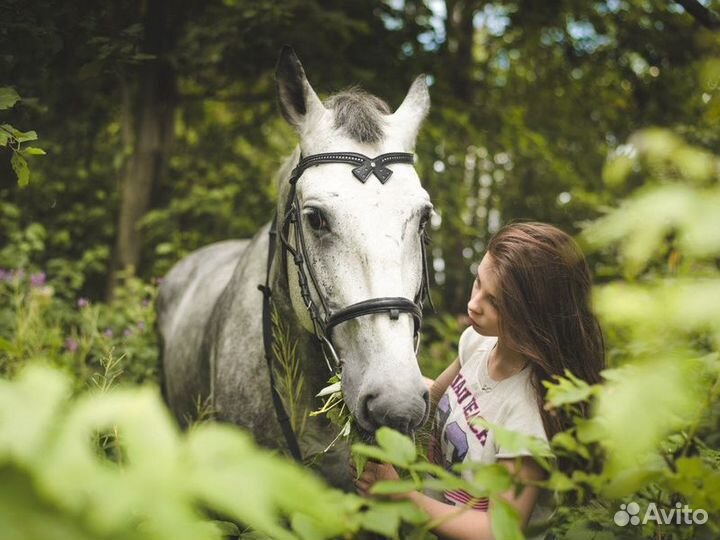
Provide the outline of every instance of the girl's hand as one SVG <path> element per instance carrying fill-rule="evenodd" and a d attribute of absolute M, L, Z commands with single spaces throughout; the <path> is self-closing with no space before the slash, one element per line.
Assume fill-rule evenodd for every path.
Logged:
<path fill-rule="evenodd" d="M 400 478 L 393 466 L 385 463 L 380 463 L 368 461 L 365 466 L 363 472 L 355 482 L 358 493 L 363 496 L 369 496 L 369 491 L 376 482 L 387 480 L 396 480 Z M 356 471 L 353 466 L 354 477 L 357 475 Z"/>

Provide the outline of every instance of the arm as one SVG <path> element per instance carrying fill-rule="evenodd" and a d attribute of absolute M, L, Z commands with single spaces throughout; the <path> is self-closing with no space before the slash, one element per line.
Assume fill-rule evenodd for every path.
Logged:
<path fill-rule="evenodd" d="M 432 407 L 434 407 L 442 397 L 448 387 L 460 370 L 460 364 L 458 357 L 434 380 L 425 377 L 424 379 L 429 388 L 430 394 L 430 402 Z"/>
<path fill-rule="evenodd" d="M 467 509 L 438 501 L 419 492 L 413 491 L 396 497 L 411 500 L 430 516 L 432 522 L 437 524 L 432 531 L 442 538 L 456 540 L 493 540 L 488 512 Z M 533 486 L 525 486 L 518 496 L 512 489 L 501 496 L 515 507 L 521 517 L 521 527 L 526 526 L 538 497 L 538 488 Z M 357 483 L 359 492 L 364 495 L 377 480 L 390 480 L 399 478 L 397 473 L 391 465 L 369 462 Z M 502 459 L 497 461 L 507 468 L 525 483 L 541 480 L 543 476 L 542 469 L 529 457 L 522 457 L 520 461 L 520 469 L 516 469 L 516 459 Z"/>

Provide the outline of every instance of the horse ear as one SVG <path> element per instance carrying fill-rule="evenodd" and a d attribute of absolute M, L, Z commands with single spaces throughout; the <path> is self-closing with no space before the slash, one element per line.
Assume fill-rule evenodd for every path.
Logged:
<path fill-rule="evenodd" d="M 286 120 L 297 129 L 301 127 L 307 114 L 318 107 L 323 107 L 322 103 L 308 81 L 301 63 L 294 51 L 291 47 L 286 45 L 282 48 L 275 71 L 278 99 L 281 113 Z"/>
<path fill-rule="evenodd" d="M 406 96 L 401 104 L 392 116 L 393 121 L 399 134 L 400 134 L 407 148 L 414 148 L 414 143 L 421 125 L 428 113 L 430 108 L 430 98 L 425 74 L 421 74 L 413 82 Z"/>

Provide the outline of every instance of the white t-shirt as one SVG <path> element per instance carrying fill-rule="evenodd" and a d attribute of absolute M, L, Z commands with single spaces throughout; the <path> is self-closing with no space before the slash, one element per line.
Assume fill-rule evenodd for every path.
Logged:
<path fill-rule="evenodd" d="M 502 381 L 495 381 L 488 375 L 487 362 L 490 352 L 497 344 L 497 338 L 481 336 L 470 326 L 462 334 L 459 345 L 460 370 L 437 405 L 429 451 L 430 461 L 449 470 L 453 464 L 465 462 L 494 463 L 501 458 L 510 458 L 523 455 L 531 455 L 529 451 L 511 452 L 496 443 L 493 431 L 471 423 L 471 419 L 480 418 L 513 431 L 547 440 L 536 399 L 536 394 L 531 384 L 529 366 Z M 432 495 L 446 503 L 471 507 L 478 510 L 488 510 L 488 499 L 474 500 L 466 491 L 458 489 Z M 468 481 L 473 481 L 473 471 L 462 471 L 461 476 Z"/>

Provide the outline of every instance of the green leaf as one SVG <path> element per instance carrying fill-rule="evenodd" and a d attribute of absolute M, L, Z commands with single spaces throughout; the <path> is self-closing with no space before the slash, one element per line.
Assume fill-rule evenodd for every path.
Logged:
<path fill-rule="evenodd" d="M 607 470 L 613 476 L 638 467 L 638 458 L 657 455 L 660 442 L 672 432 L 681 429 L 695 422 L 702 410 L 702 402 L 697 397 L 706 395 L 706 381 L 700 362 L 695 359 L 668 356 L 637 363 L 606 372 L 610 375 L 598 399 L 595 420 L 603 426 L 606 435 L 599 441 L 608 452 Z"/>
<path fill-rule="evenodd" d="M 413 480 L 395 480 L 393 481 L 382 481 L 375 483 L 371 489 L 371 493 L 378 495 L 388 495 L 406 493 L 417 490 L 419 486 Z"/>
<path fill-rule="evenodd" d="M 27 132 L 23 132 L 17 129 L 9 124 L 2 124 L 0 127 L 1 128 L 10 133 L 13 138 L 19 143 L 37 140 L 37 133 L 32 130 Z"/>
<path fill-rule="evenodd" d="M 666 467 L 664 462 L 658 457 L 654 458 L 650 457 L 641 462 L 635 463 L 633 467 L 625 469 L 612 476 L 610 480 L 601 490 L 602 494 L 612 499 L 618 499 L 636 493 L 651 482 L 660 478 Z"/>
<path fill-rule="evenodd" d="M 13 88 L 7 87 L 0 87 L 0 110 L 5 110 L 10 108 L 14 106 L 21 98 Z"/>
<path fill-rule="evenodd" d="M 526 540 L 521 530 L 520 517 L 516 509 L 501 497 L 497 496 L 491 498 L 489 506 L 489 515 L 492 533 L 494 538 L 505 540 Z"/>
<path fill-rule="evenodd" d="M 382 504 L 391 505 L 394 510 L 396 511 L 403 521 L 417 525 L 424 523 L 428 520 L 428 515 L 423 511 L 414 503 L 410 501 L 394 501 L 390 502 L 383 502 Z"/>
<path fill-rule="evenodd" d="M 352 452 L 368 458 L 373 459 L 379 462 L 385 462 L 390 463 L 391 457 L 387 452 L 380 448 L 360 443 L 357 443 L 352 446 Z"/>
<path fill-rule="evenodd" d="M 472 420 L 472 422 L 485 428 L 493 431 L 495 438 L 496 444 L 500 447 L 504 448 L 507 452 L 516 453 L 528 452 L 537 458 L 553 456 L 546 441 L 538 437 L 524 434 L 507 429 L 478 417 Z"/>
<path fill-rule="evenodd" d="M 577 438 L 579 442 L 587 444 L 600 441 L 605 435 L 605 431 L 602 425 L 593 418 L 589 419 L 575 419 Z"/>
<path fill-rule="evenodd" d="M 416 448 L 411 439 L 388 427 L 381 427 L 375 434 L 378 443 L 388 454 L 392 459 L 391 463 L 402 466 L 407 466 L 415 460 L 416 456 Z"/>
<path fill-rule="evenodd" d="M 27 147 L 23 148 L 22 152 L 27 155 L 46 155 L 46 153 L 43 149 L 36 147 Z"/>
<path fill-rule="evenodd" d="M 488 464 L 476 462 L 467 462 L 453 466 L 453 471 L 460 472 L 467 470 L 474 471 L 474 481 L 477 487 L 488 493 L 501 493 L 511 488 L 513 483 L 510 472 L 505 466 L 498 464 Z"/>
<path fill-rule="evenodd" d="M 353 448 L 353 452 L 351 452 L 352 460 L 353 458 L 353 463 L 356 469 L 356 474 L 357 474 L 356 478 L 359 478 L 364 470 L 368 460 L 367 456 L 357 453 L 356 453 Z"/>
<path fill-rule="evenodd" d="M 547 388 L 546 402 L 555 407 L 586 401 L 597 392 L 598 386 L 591 386 L 581 379 L 574 376 L 570 371 L 566 369 L 563 377 L 555 377 L 555 382 L 543 381 L 543 385 Z"/>
<path fill-rule="evenodd" d="M 569 491 L 575 489 L 576 487 L 572 480 L 562 473 L 558 471 L 553 471 L 550 477 L 546 482 L 546 487 L 551 490 L 560 492 L 565 491 Z"/>
<path fill-rule="evenodd" d="M 558 432 L 553 438 L 551 442 L 553 447 L 557 448 L 561 448 L 569 452 L 577 454 L 586 459 L 590 459 L 590 454 L 586 446 L 578 442 L 570 432 Z"/>
<path fill-rule="evenodd" d="M 360 524 L 365 529 L 382 535 L 387 537 L 396 538 L 398 529 L 401 521 L 398 513 L 387 507 L 376 505 L 361 514 Z"/>
<path fill-rule="evenodd" d="M 27 162 L 23 156 L 16 152 L 13 152 L 13 155 L 11 159 L 11 165 L 17 177 L 19 186 L 24 187 L 28 185 L 30 178 L 30 171 Z"/>

